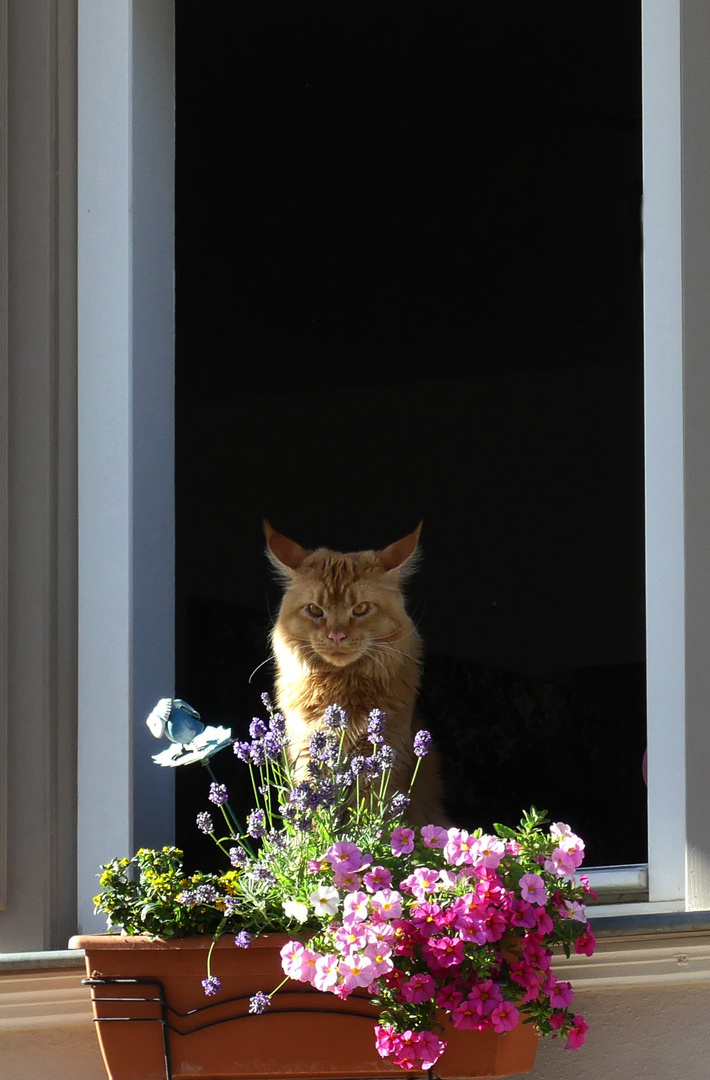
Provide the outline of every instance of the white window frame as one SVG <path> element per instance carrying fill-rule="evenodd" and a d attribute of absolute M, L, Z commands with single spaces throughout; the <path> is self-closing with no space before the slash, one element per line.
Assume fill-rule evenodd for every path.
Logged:
<path fill-rule="evenodd" d="M 172 222 L 167 180 L 173 165 L 172 126 L 163 107 L 173 78 L 164 43 L 172 31 L 172 4 L 167 0 L 79 0 L 79 196 L 80 574 L 79 891 L 82 930 L 98 925 L 89 908 L 98 863 L 109 854 L 129 849 L 143 827 L 146 794 L 160 781 L 144 773 L 150 747 L 137 723 L 142 711 L 172 686 L 172 535 L 167 521 L 172 491 Z M 596 915 L 710 909 L 710 859 L 704 823 L 710 821 L 710 787 L 701 764 L 710 760 L 710 727 L 704 719 L 710 695 L 710 666 L 703 660 L 710 638 L 710 574 L 704 563 L 703 539 L 710 534 L 710 457 L 707 298 L 710 293 L 710 227 L 707 223 L 710 95 L 708 0 L 643 0 L 643 48 L 646 402 L 648 749 L 648 902 L 600 908 Z M 643 868 L 611 870 L 614 886 L 639 887 Z M 163 809 L 152 833 L 165 833 L 167 785 L 154 800 Z M 163 282 L 158 306 L 146 305 L 146 289 L 154 289 L 157 274 Z M 138 376 L 146 381 L 152 411 L 136 391 Z M 110 773 L 104 768 L 109 747 L 113 763 Z"/>

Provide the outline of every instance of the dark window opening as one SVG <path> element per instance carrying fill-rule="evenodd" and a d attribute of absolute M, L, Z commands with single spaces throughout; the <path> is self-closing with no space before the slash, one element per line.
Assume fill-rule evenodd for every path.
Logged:
<path fill-rule="evenodd" d="M 645 741 L 641 246 L 640 5 L 637 0 L 604 0 L 590 8 L 572 4 L 534 5 L 272 2 L 247 5 L 177 1 L 177 691 L 212 721 L 244 732 L 272 678 L 268 657 L 267 629 L 279 598 L 263 555 L 262 516 L 306 546 L 324 545 L 344 550 L 384 546 L 424 520 L 422 570 L 412 584 L 410 606 L 427 645 L 421 706 L 443 752 L 451 815 L 467 827 L 516 822 L 531 803 L 568 822 L 588 840 L 588 866 L 646 860 L 645 792 L 641 770 Z M 205 859 L 193 817 L 206 806 L 207 777 L 196 767 L 179 771 L 178 842 L 193 861 Z M 228 781 L 234 762 L 216 760 Z"/>

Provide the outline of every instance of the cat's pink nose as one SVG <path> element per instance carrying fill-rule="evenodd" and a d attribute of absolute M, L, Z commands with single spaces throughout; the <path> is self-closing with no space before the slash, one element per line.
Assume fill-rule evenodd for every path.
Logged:
<path fill-rule="evenodd" d="M 337 646 L 346 638 L 346 634 L 341 632 L 331 631 L 328 636 Z"/>

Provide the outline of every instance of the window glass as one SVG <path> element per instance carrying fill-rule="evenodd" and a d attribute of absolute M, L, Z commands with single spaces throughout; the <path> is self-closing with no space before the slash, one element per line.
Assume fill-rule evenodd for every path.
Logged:
<path fill-rule="evenodd" d="M 441 746 L 452 817 L 468 826 L 515 821 L 531 802 L 568 821 L 587 839 L 589 865 L 645 861 L 645 713 L 642 434 L 640 12 L 636 1 L 610 0 L 594 5 L 511 6 L 284 3 L 200 6 L 177 0 L 177 326 L 178 688 L 209 719 L 244 729 L 272 680 L 268 657 L 267 630 L 279 599 L 263 555 L 262 516 L 303 544 L 349 550 L 386 545 L 424 519 L 422 569 L 412 584 L 410 606 L 427 645 L 420 707 Z M 204 771 L 181 770 L 179 842 L 197 858 L 194 814 L 205 806 Z"/>

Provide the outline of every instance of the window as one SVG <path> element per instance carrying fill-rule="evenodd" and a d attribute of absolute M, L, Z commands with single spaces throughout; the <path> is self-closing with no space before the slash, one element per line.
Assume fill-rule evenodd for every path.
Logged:
<path fill-rule="evenodd" d="M 248 722 L 271 678 L 268 667 L 248 677 L 268 657 L 265 591 L 274 605 L 259 523 L 264 514 L 302 543 L 348 549 L 386 544 L 424 519 L 424 568 L 412 587 L 412 606 L 428 646 L 421 706 L 441 745 L 454 815 L 467 825 L 516 820 L 531 802 L 568 816 L 588 841 L 592 865 L 646 862 L 643 450 L 643 407 L 640 237 L 641 95 L 639 11 L 631 1 L 597 10 L 516 11 L 514 18 L 476 7 L 421 15 L 366 4 L 317 17 L 306 5 L 213 6 L 210 19 L 189 3 L 177 7 L 177 312 L 178 682 L 183 694 L 221 722 Z M 205 796 L 180 775 L 181 845 L 198 847 L 193 818 Z M 643 889 L 643 875 L 634 870 L 625 887 Z M 599 787 L 618 793 L 615 802 L 598 800 Z"/>

